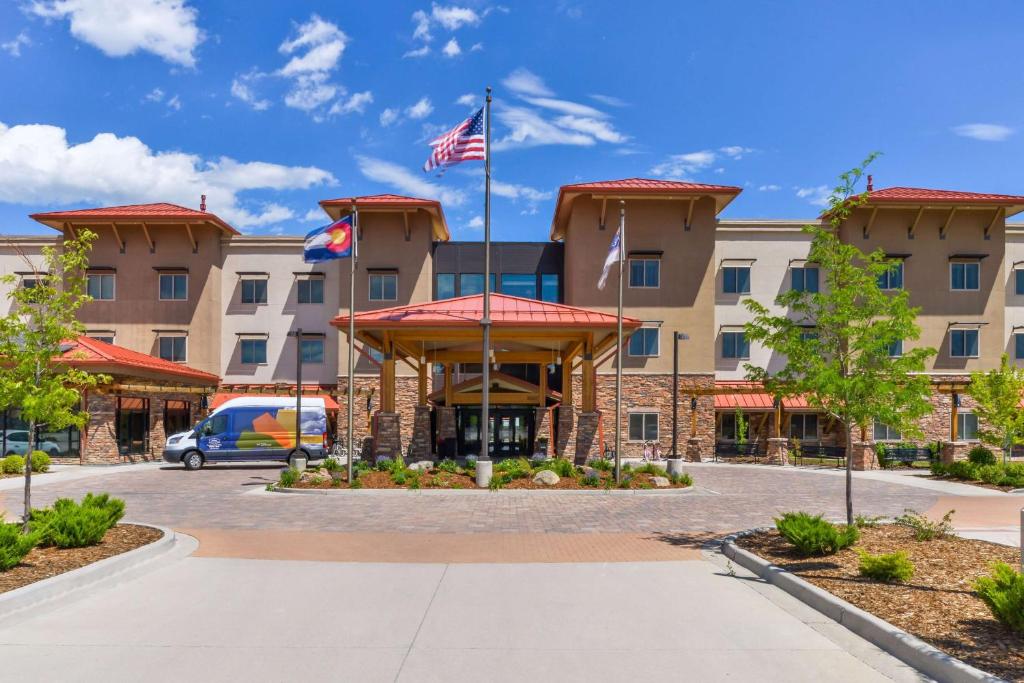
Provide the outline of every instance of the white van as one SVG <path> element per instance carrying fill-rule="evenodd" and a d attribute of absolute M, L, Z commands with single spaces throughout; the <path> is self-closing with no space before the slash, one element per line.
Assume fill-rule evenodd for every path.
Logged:
<path fill-rule="evenodd" d="M 172 435 L 167 439 L 163 456 L 165 462 L 183 463 L 188 470 L 198 469 L 208 462 L 287 461 L 290 465 L 297 454 L 311 461 L 326 457 L 328 439 L 326 406 L 323 398 L 303 397 L 301 403 L 301 443 L 297 450 L 295 444 L 296 402 L 294 397 L 276 397 L 244 396 L 228 400 L 192 430 Z"/>

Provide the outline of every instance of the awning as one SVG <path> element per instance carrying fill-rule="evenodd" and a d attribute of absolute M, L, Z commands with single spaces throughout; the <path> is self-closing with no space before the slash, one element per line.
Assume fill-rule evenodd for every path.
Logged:
<path fill-rule="evenodd" d="M 771 394 L 764 392 L 760 384 L 746 381 L 716 381 L 715 409 L 730 410 L 740 409 L 744 410 L 769 411 L 774 410 L 774 400 Z M 785 398 L 781 401 L 784 410 L 807 410 L 812 408 L 803 396 Z"/>
<path fill-rule="evenodd" d="M 213 396 L 210 402 L 210 411 L 214 410 L 229 400 L 241 397 L 278 397 L 295 399 L 294 395 L 284 394 L 250 393 L 216 392 Z M 324 394 L 303 394 L 303 399 L 310 398 L 317 398 L 324 399 L 326 410 L 339 410 L 339 406 L 335 399 L 328 395 Z"/>

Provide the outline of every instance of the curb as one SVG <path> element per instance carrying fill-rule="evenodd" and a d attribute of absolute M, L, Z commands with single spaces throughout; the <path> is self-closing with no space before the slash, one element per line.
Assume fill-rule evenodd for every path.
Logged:
<path fill-rule="evenodd" d="M 736 539 L 769 528 L 762 528 L 731 535 L 721 540 L 721 550 L 725 556 L 769 583 L 779 588 L 910 666 L 941 683 L 961 683 L 981 681 L 988 683 L 999 683 L 1002 679 L 967 664 L 912 635 L 775 565 L 737 546 Z"/>
<path fill-rule="evenodd" d="M 443 488 L 428 489 L 383 488 L 379 489 L 367 488 L 356 489 L 276 488 L 264 492 L 274 494 L 333 495 L 423 495 L 433 496 L 458 495 L 497 495 L 510 494 L 533 495 L 639 495 L 682 495 L 696 492 L 696 485 L 683 488 L 652 489 L 502 489 L 494 491 L 484 488 L 447 489 Z"/>
<path fill-rule="evenodd" d="M 180 541 L 174 531 L 165 527 L 134 522 L 129 523 L 163 531 L 163 536 L 154 542 L 127 552 L 0 594 L 0 622 L 30 608 L 36 608 L 59 598 L 64 599 L 72 594 L 114 578 L 121 580 L 132 578 L 147 569 L 144 565 L 171 552 Z"/>

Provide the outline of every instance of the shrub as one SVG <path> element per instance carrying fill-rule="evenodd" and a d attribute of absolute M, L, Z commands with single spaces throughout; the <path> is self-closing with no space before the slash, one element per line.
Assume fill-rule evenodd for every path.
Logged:
<path fill-rule="evenodd" d="M 395 461 L 391 458 L 387 456 L 379 456 L 376 460 L 376 469 L 379 471 L 390 471 Z"/>
<path fill-rule="evenodd" d="M 775 520 L 776 526 L 780 534 L 795 547 L 800 554 L 807 556 L 832 554 L 854 544 L 859 538 L 859 532 L 855 525 L 841 528 L 823 519 L 821 515 L 812 516 L 804 512 L 790 512 Z"/>
<path fill-rule="evenodd" d="M 919 541 L 928 541 L 952 535 L 952 527 L 951 520 L 955 510 L 948 511 L 939 522 L 934 522 L 913 510 L 907 509 L 904 514 L 895 519 L 895 523 L 908 527 L 913 531 L 915 539 Z"/>
<path fill-rule="evenodd" d="M 622 477 L 618 486 L 621 489 L 629 489 L 631 486 L 633 478 L 630 474 Z"/>
<path fill-rule="evenodd" d="M 409 471 L 407 475 L 407 485 L 410 490 L 416 490 L 420 489 L 421 485 L 420 477 L 418 472 L 413 471 Z"/>
<path fill-rule="evenodd" d="M 665 468 L 656 465 L 652 463 L 644 463 L 644 464 L 633 469 L 633 473 L 645 474 L 649 474 L 653 476 L 665 476 L 666 472 Z"/>
<path fill-rule="evenodd" d="M 0 461 L 0 465 L 4 474 L 18 474 L 24 472 L 24 458 L 19 455 L 12 454 L 4 458 Z"/>
<path fill-rule="evenodd" d="M 75 548 L 95 545 L 101 541 L 108 530 L 117 524 L 124 514 L 125 504 L 122 499 L 111 498 L 107 493 L 96 495 L 89 492 L 80 503 L 64 498 L 56 500 L 51 509 L 33 510 L 30 519 L 33 529 L 39 531 L 41 544 L 55 546 L 59 548 Z"/>
<path fill-rule="evenodd" d="M 904 551 L 874 555 L 864 552 L 859 553 L 860 557 L 859 570 L 860 575 L 877 581 L 887 582 L 907 582 L 913 575 L 915 568 Z"/>
<path fill-rule="evenodd" d="M 407 472 L 404 470 L 398 470 L 396 471 L 391 471 L 390 477 L 393 483 L 399 486 L 404 486 L 407 482 Z"/>
<path fill-rule="evenodd" d="M 992 465 L 996 464 L 996 458 L 993 452 L 989 448 L 979 445 L 974 447 L 969 451 L 968 458 L 969 462 L 976 465 Z"/>
<path fill-rule="evenodd" d="M 597 458 L 587 463 L 595 470 L 608 472 L 614 470 L 614 463 L 609 460 L 601 458 Z"/>
<path fill-rule="evenodd" d="M 997 562 L 992 565 L 990 576 L 979 577 L 974 584 L 974 588 L 996 618 L 1018 633 L 1024 633 L 1024 575 L 1005 563 Z"/>
<path fill-rule="evenodd" d="M 974 481 L 978 480 L 978 473 L 977 471 L 979 466 L 969 461 L 956 461 L 946 466 L 946 471 L 949 476 L 956 478 L 970 481 Z"/>
<path fill-rule="evenodd" d="M 39 537 L 37 533 L 22 534 L 21 525 L 16 523 L 0 523 L 0 572 L 6 571 L 18 565 L 28 552 L 38 543 Z"/>
<path fill-rule="evenodd" d="M 362 460 L 356 460 L 353 465 L 354 475 L 370 471 L 373 469 L 369 462 Z"/>
<path fill-rule="evenodd" d="M 691 475 L 685 472 L 680 474 L 673 474 L 668 476 L 672 484 L 684 486 L 693 486 L 693 480 Z"/>
<path fill-rule="evenodd" d="M 1024 487 L 1024 463 L 1009 463 L 1003 466 L 1003 480 L 1001 484 L 1016 487 Z"/>
<path fill-rule="evenodd" d="M 522 478 L 527 477 L 531 472 L 531 467 L 529 461 L 524 458 L 517 458 L 513 459 L 509 458 L 498 463 L 493 468 L 493 472 L 509 475 L 509 479 Z"/>
<path fill-rule="evenodd" d="M 549 470 L 555 472 L 558 476 L 563 478 L 576 476 L 576 468 L 572 461 L 565 458 L 557 457 L 550 460 L 544 461 L 537 466 L 536 470 Z"/>
<path fill-rule="evenodd" d="M 300 474 L 298 470 L 294 468 L 283 469 L 280 475 L 279 483 L 282 487 L 287 488 L 291 487 L 300 479 Z"/>
<path fill-rule="evenodd" d="M 325 458 L 321 465 L 321 467 L 329 472 L 335 472 L 344 470 L 344 466 L 339 460 L 332 458 Z"/>
<path fill-rule="evenodd" d="M 584 476 L 581 480 L 581 485 L 589 487 L 596 487 L 601 484 L 601 480 L 596 472 L 591 472 Z"/>
<path fill-rule="evenodd" d="M 992 485 L 1001 485 L 1005 477 L 1005 470 L 1001 465 L 995 464 L 987 464 L 977 467 L 977 477 L 983 482 Z"/>
<path fill-rule="evenodd" d="M 929 465 L 930 469 L 932 475 L 937 476 L 945 476 L 949 475 L 948 470 L 944 464 L 941 460 L 933 459 Z"/>
<path fill-rule="evenodd" d="M 855 524 L 859 529 L 870 528 L 874 528 L 878 526 L 880 521 L 885 518 L 882 516 L 867 517 L 863 515 L 857 515 L 855 518 Z"/>
<path fill-rule="evenodd" d="M 514 478 L 508 473 L 503 473 L 499 472 L 493 474 L 488 487 L 491 490 L 497 490 L 503 488 L 509 484 Z"/>
<path fill-rule="evenodd" d="M 363 488 L 363 484 L 361 480 L 357 478 L 350 484 L 349 488 L 352 489 L 359 489 Z"/>
<path fill-rule="evenodd" d="M 35 450 L 31 455 L 31 466 L 33 472 L 46 472 L 49 470 L 51 463 L 51 459 L 49 455 L 43 451 Z"/>
<path fill-rule="evenodd" d="M 437 469 L 443 472 L 446 472 L 454 474 L 459 472 L 460 469 L 455 461 L 451 459 L 444 459 L 437 464 Z"/>

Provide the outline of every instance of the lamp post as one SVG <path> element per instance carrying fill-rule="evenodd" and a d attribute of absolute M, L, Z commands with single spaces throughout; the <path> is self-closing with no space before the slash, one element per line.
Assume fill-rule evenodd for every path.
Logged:
<path fill-rule="evenodd" d="M 306 461 L 302 454 L 300 447 L 301 441 L 301 402 L 302 380 L 302 362 L 301 343 L 303 332 L 301 328 L 295 330 L 287 333 L 287 336 L 294 336 L 296 340 L 296 407 L 295 430 L 295 447 L 289 459 L 289 465 L 301 471 L 305 469 Z"/>
<path fill-rule="evenodd" d="M 678 423 L 679 379 L 679 341 L 689 340 L 688 334 L 678 331 L 673 333 L 673 376 L 672 399 L 672 426 L 671 457 L 668 462 L 668 470 L 670 474 L 678 474 L 682 471 L 681 467 L 682 461 L 678 453 Z"/>

